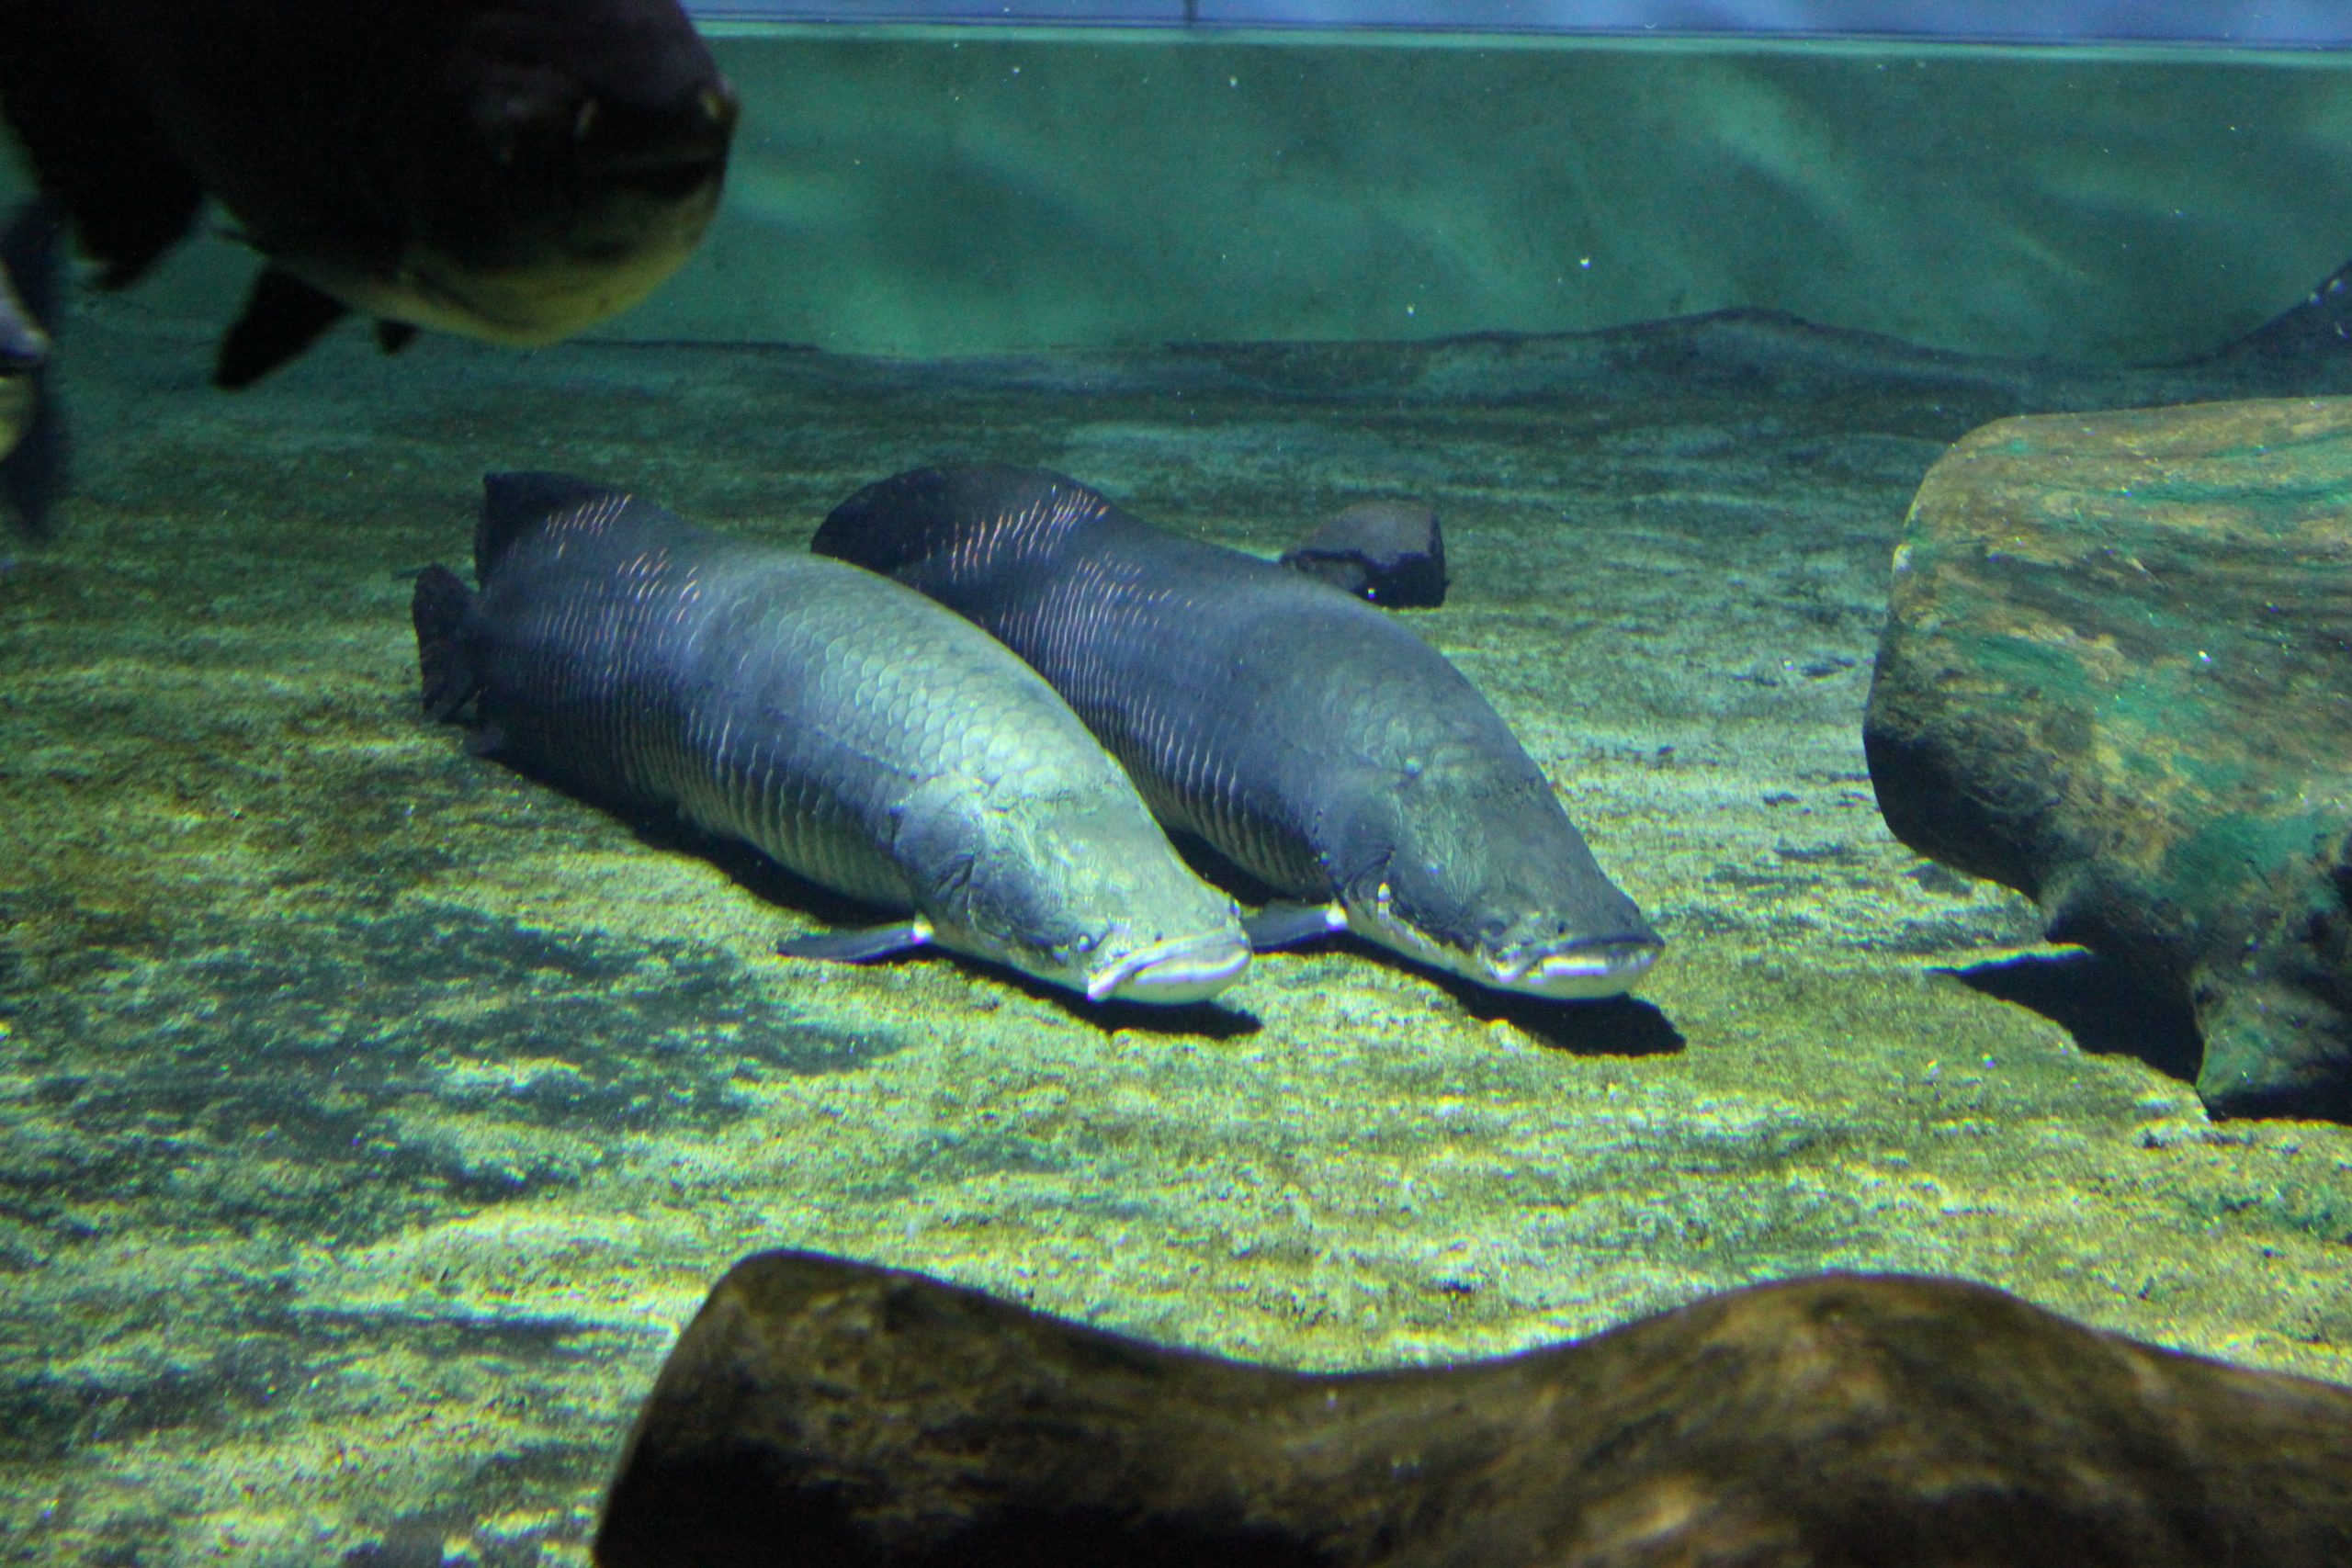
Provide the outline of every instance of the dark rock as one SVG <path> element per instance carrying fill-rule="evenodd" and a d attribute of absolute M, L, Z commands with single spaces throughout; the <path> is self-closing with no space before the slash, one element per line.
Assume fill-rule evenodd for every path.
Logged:
<path fill-rule="evenodd" d="M 1328 581 L 1366 600 L 1387 606 L 1434 607 L 1443 603 L 1447 581 L 1442 529 L 1436 513 L 1426 506 L 1403 502 L 1375 501 L 1353 504 L 1313 532 L 1303 543 L 1281 558 L 1279 563 Z"/>
<path fill-rule="evenodd" d="M 1894 833 L 1920 852 L 2022 890 L 2041 904 L 2052 940 L 2080 943 L 2128 966 L 2151 994 L 2190 1003 L 2204 1041 L 2197 1089 L 2217 1114 L 2352 1113 L 2352 403 L 2297 400 L 2001 421 L 1963 438 L 1925 478 L 1896 557 L 1891 611 L 1879 655 L 1863 737 L 1880 806 Z"/>
<path fill-rule="evenodd" d="M 1569 1346 L 1451 1368 L 1313 1376 L 1169 1349 L 1074 1325 L 926 1278 L 803 1253 L 750 1258 L 720 1282 L 672 1355 L 633 1433 L 596 1543 L 605 1568 L 692 1564 L 961 1565 L 1559 1568 L 1608 1564 L 2094 1565 L 2339 1564 L 2352 1561 L 2352 1391 L 2171 1353 L 2085 1328 L 1982 1285 L 1902 1277 L 1834 1276 L 1736 1291 Z"/>

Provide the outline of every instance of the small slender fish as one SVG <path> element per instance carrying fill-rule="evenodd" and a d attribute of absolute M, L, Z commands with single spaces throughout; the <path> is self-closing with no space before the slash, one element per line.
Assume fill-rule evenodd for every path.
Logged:
<path fill-rule="evenodd" d="M 747 841 L 808 880 L 912 918 L 881 929 L 786 942 L 787 954 L 858 961 L 931 942 L 1102 999 L 1182 1004 L 1210 997 L 1242 974 L 1250 953 L 1233 902 L 1186 869 L 1122 772 L 1042 679 L 984 633 L 902 586 L 838 562 L 715 536 L 627 492 L 558 474 L 490 475 L 475 546 L 479 594 L 437 565 L 420 577 L 413 604 L 426 708 L 444 720 L 475 702 L 481 749 L 595 801 L 635 812 L 673 811 L 710 832 Z"/>
<path fill-rule="evenodd" d="M 1306 906 L 1270 908 L 1249 926 L 1261 949 L 1343 929 L 1482 986 L 1557 998 L 1623 994 L 1656 960 L 1662 940 L 1600 869 L 1542 774 L 1489 705 L 1456 669 L 1395 619 L 1342 592 L 1243 554 L 1152 529 L 1076 480 L 1041 469 L 977 467 L 911 470 L 866 488 L 835 509 L 815 536 L 813 549 L 892 576 L 974 620 L 1034 665 L 1128 768 L 1163 824 L 1195 835 L 1264 884 Z"/>

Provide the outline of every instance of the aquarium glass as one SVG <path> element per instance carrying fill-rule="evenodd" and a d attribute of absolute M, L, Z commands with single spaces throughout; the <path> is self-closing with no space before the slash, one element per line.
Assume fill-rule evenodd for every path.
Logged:
<path fill-rule="evenodd" d="M 1291 1368 L 1443 1364 L 1577 1338 L 1736 1286 L 1841 1269 L 1979 1280 L 2090 1325 L 2255 1368 L 2352 1380 L 2352 1132 L 2320 1110 L 2217 1118 L 2200 1100 L 2194 997 L 2045 931 L 2053 902 L 1905 847 L 1882 816 L 1862 728 L 1913 495 L 1951 444 L 1998 419 L 2342 393 L 2326 282 L 2352 255 L 2352 34 L 2336 6 L 1316 4 L 708 4 L 693 8 L 741 105 L 723 202 L 694 256 L 639 307 L 551 344 L 505 347 L 432 330 L 390 354 L 355 319 L 242 392 L 206 384 L 264 241 L 218 213 L 130 288 L 82 276 L 51 324 L 72 465 L 46 533 L 7 536 L 0 571 L 0 1562 L 582 1565 L 627 1427 L 685 1322 L 735 1259 L 786 1247 L 922 1270 L 1097 1327 Z M 935 948 L 864 965 L 780 954 L 779 942 L 892 919 L 656 810 L 618 809 L 506 764 L 423 709 L 412 599 L 435 562 L 470 582 L 484 473 L 557 469 L 612 483 L 724 536 L 794 552 L 859 488 L 921 464 L 1033 464 L 1076 478 L 1152 525 L 1272 562 L 1356 502 L 1405 502 L 1441 520 L 1449 582 L 1442 606 L 1386 608 L 1484 696 L 1666 945 L 1629 998 L 1566 1002 L 1490 988 L 1346 935 L 1261 953 L 1238 985 L 1194 1007 L 1104 1003 Z M 2304 817 L 2240 820 L 2266 696 L 2231 688 L 2241 756 L 2106 753 L 2123 716 L 2103 710 L 2040 739 L 2224 818 L 2163 870 L 2186 882 L 2340 843 L 2341 768 L 2314 761 Z M 2190 678 L 2217 651 L 2193 619 L 2119 631 L 2082 657 Z M 1269 889 L 1204 853 L 1197 869 L 1254 907 Z M 2165 559 L 2110 560 L 2117 594 Z M 2032 658 L 2080 653 L 2053 618 Z M 1254 715 L 1264 745 L 1313 716 Z M 1284 656 L 1346 670 L 1348 642 Z"/>

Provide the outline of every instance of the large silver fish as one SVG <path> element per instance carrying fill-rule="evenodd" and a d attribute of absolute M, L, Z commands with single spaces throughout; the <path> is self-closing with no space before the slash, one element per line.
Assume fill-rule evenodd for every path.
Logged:
<path fill-rule="evenodd" d="M 1198 836 L 1257 878 L 1306 906 L 1271 911 L 1250 925 L 1261 947 L 1340 928 L 1485 986 L 1551 998 L 1623 994 L 1649 968 L 1662 943 L 1632 900 L 1605 876 L 1537 766 L 1468 680 L 1398 622 L 1344 592 L 1252 557 L 1153 529 L 1077 481 L 1041 469 L 977 467 L 910 471 L 866 488 L 834 510 L 814 538 L 814 549 L 888 574 L 974 619 L 1039 670 L 1135 776 L 1163 822 Z"/>
<path fill-rule="evenodd" d="M 1241 975 L 1250 953 L 1233 903 L 1184 867 L 1122 770 L 1045 682 L 989 637 L 917 593 L 845 564 L 712 535 L 626 492 L 561 475 L 491 475 L 476 542 L 477 596 L 440 566 L 421 577 L 413 606 L 427 706 L 442 718 L 476 701 L 482 748 L 586 796 L 630 812 L 672 811 L 714 833 L 747 841 L 810 881 L 913 918 L 885 929 L 786 943 L 794 954 L 861 960 L 929 942 L 1081 992 L 1090 998 L 1182 1004 L 1208 997 Z"/>

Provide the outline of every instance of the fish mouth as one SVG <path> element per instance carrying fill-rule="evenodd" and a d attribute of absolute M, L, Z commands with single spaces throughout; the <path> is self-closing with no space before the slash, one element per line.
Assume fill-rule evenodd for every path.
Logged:
<path fill-rule="evenodd" d="M 1628 993 L 1653 967 L 1663 947 L 1656 938 L 1626 938 L 1584 942 L 1566 946 L 1501 953 L 1483 953 L 1477 955 L 1484 984 L 1520 993 L 1558 999 L 1602 998 Z"/>
<path fill-rule="evenodd" d="M 1249 942 L 1238 933 L 1214 932 L 1151 943 L 1121 957 L 1116 964 L 1088 976 L 1085 990 L 1090 1001 L 1118 1000 L 1159 1005 L 1184 1005 L 1207 999 L 1237 980 L 1246 969 L 1252 954 Z"/>

